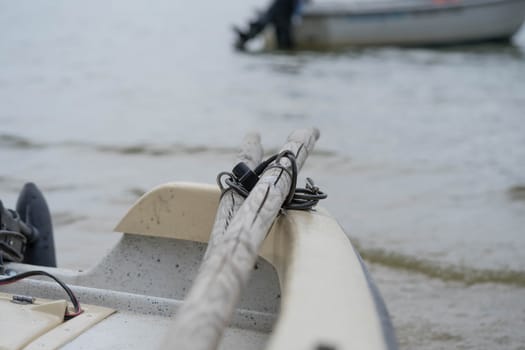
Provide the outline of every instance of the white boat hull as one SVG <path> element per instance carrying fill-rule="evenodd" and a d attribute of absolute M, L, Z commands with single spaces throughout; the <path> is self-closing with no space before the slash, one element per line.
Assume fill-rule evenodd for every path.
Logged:
<path fill-rule="evenodd" d="M 351 3 L 335 5 L 312 4 L 306 7 L 302 19 L 294 26 L 294 37 L 297 48 L 319 48 L 349 46 L 382 45 L 441 45 L 507 39 L 517 32 L 523 22 L 525 15 L 525 0 L 468 0 L 464 1 L 448 1 L 440 3 L 430 1 L 416 2 Z"/>
<path fill-rule="evenodd" d="M 46 270 L 68 283 L 83 305 L 84 313 L 64 323 L 52 319 L 51 326 L 38 327 L 30 334 L 27 327 L 19 324 L 11 325 L 16 330 L 0 338 L 0 349 L 162 349 L 161 340 L 171 331 L 172 321 L 197 273 L 214 220 L 220 193 L 216 186 L 182 183 L 172 183 L 160 186 L 144 195 L 129 211 L 115 230 L 125 233 L 119 242 L 98 265 L 84 272 L 9 263 L 5 268 L 18 273 L 34 269 Z M 335 219 L 322 209 L 310 212 L 290 210 L 275 221 L 262 247 L 258 261 L 219 349 L 265 349 L 269 350 L 294 349 L 348 349 L 397 350 L 395 337 L 385 308 L 359 256 Z M 0 288 L 0 309 L 5 325 L 9 325 L 12 295 L 32 296 L 37 304 L 54 303 L 65 294 L 55 283 L 31 278 Z M 25 316 L 41 305 L 32 304 L 17 306 Z M 63 314 L 65 302 L 60 302 Z M 57 318 L 53 313 L 45 318 Z"/>

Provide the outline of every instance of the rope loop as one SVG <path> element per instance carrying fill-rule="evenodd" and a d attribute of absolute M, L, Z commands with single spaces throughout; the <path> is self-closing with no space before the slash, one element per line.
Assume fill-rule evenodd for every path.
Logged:
<path fill-rule="evenodd" d="M 306 178 L 307 182 L 305 188 L 297 188 L 297 178 L 298 172 L 295 154 L 288 149 L 278 154 L 272 156 L 258 165 L 253 171 L 242 163 L 237 164 L 232 172 L 221 171 L 217 176 L 217 183 L 223 195 L 229 190 L 233 190 L 246 199 L 255 184 L 247 179 L 252 180 L 255 175 L 258 179 L 266 171 L 272 169 L 281 169 L 281 174 L 276 178 L 276 183 L 285 172 L 291 179 L 290 189 L 282 207 L 283 209 L 302 210 L 310 210 L 321 200 L 327 198 L 327 194 L 323 192 L 316 186 L 311 178 Z M 289 161 L 289 165 L 283 163 L 284 158 Z M 241 173 L 238 169 L 242 169 Z"/>

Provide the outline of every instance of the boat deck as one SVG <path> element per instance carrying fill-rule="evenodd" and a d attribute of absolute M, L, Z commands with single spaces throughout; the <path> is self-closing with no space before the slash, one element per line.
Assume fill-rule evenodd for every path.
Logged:
<path fill-rule="evenodd" d="M 119 312 L 93 327 L 82 335 L 66 345 L 63 349 L 70 350 L 76 350 L 87 349 L 91 350 L 120 349 L 160 349 L 162 340 L 172 324 L 173 320 L 163 316 L 138 313 L 124 312 Z M 269 333 L 254 330 L 232 327 L 228 327 L 225 332 L 221 343 L 219 349 L 263 349 L 269 336 Z M 98 339 L 95 344 L 92 339 Z M 149 327 L 143 327 L 146 323 Z"/>

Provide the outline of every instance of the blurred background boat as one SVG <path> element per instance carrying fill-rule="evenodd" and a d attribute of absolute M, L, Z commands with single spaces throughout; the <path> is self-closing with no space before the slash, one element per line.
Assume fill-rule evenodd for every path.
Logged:
<path fill-rule="evenodd" d="M 333 48 L 349 46 L 390 45 L 404 45 L 415 46 L 460 44 L 475 42 L 507 40 L 518 31 L 525 18 L 525 0 L 401 0 L 403 1 L 343 2 L 323 2 L 313 1 L 305 4 L 300 19 L 293 25 L 296 48 Z M 270 48 L 273 42 L 270 38 L 267 43 Z"/>

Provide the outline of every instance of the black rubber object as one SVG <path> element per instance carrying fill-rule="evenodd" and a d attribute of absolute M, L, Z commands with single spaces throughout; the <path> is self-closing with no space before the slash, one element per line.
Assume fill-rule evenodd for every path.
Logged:
<path fill-rule="evenodd" d="M 258 182 L 259 178 L 256 173 L 251 170 L 244 162 L 240 162 L 233 168 L 232 172 L 241 184 L 248 192 L 251 191 L 256 184 Z"/>
<path fill-rule="evenodd" d="M 48 206 L 42 193 L 34 183 L 26 183 L 20 193 L 17 203 L 16 210 L 21 219 L 27 224 L 37 229 L 39 233 L 37 240 L 27 244 L 24 256 L 24 263 L 43 266 L 56 267 L 56 258 L 52 224 L 51 215 Z"/>

